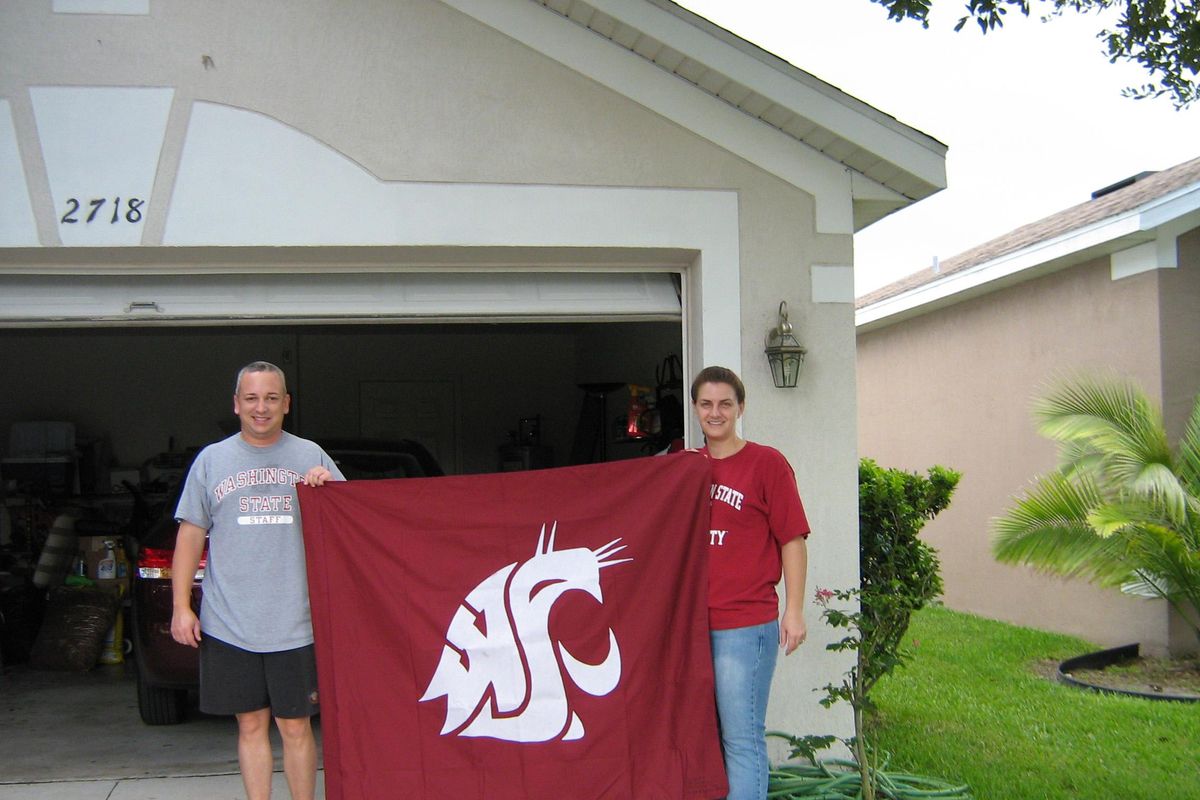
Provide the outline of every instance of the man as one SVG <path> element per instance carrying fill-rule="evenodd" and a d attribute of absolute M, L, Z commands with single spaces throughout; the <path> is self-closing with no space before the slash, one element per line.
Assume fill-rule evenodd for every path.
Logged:
<path fill-rule="evenodd" d="M 268 733 L 272 716 L 281 734 L 285 775 L 293 800 L 312 800 L 315 792 L 317 753 L 310 719 L 318 707 L 316 670 L 303 543 L 295 483 L 317 486 L 344 478 L 330 457 L 316 444 L 284 432 L 282 423 L 291 406 L 283 372 L 271 363 L 256 361 L 240 370 L 235 386 L 234 413 L 240 418 L 241 432 L 203 449 L 189 472 L 175 516 L 180 524 L 172 566 L 174 608 L 171 631 L 175 641 L 200 649 L 200 710 L 237 716 L 239 765 L 248 800 L 269 799 L 274 761 Z M 209 551 L 200 618 L 190 606 L 191 584 L 207 541 Z"/>

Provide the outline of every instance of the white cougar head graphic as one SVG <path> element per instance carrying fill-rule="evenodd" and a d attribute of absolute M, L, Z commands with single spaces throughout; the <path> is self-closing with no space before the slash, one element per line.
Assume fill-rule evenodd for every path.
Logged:
<path fill-rule="evenodd" d="M 524 562 L 508 564 L 484 580 L 467 595 L 450 622 L 440 660 L 421 701 L 447 697 L 446 721 L 440 733 L 528 742 L 581 739 L 585 733 L 581 719 L 569 707 L 559 658 L 576 687 L 593 696 L 605 696 L 617 686 L 621 675 L 620 652 L 613 631 L 608 629 L 609 651 L 602 663 L 593 665 L 578 660 L 559 642 L 551 641 L 547 623 L 552 606 L 566 591 L 581 590 L 603 603 L 599 579 L 600 569 L 633 559 L 605 560 L 625 549 L 618 538 L 593 551 L 585 547 L 554 551 L 555 523 L 548 537 L 543 523 L 534 556 Z"/>

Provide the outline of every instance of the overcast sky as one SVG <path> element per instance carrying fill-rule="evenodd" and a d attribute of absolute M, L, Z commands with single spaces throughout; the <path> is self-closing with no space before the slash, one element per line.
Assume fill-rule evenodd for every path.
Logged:
<path fill-rule="evenodd" d="M 983 36 L 973 22 L 959 34 L 952 31 L 964 5 L 963 0 L 935 0 L 930 27 L 889 21 L 884 7 L 866 0 L 678 0 L 682 5 L 880 110 L 948 145 L 947 168 L 949 188 L 869 227 L 855 236 L 856 291 L 859 295 L 929 266 L 935 256 L 943 260 L 1014 228 L 1089 199 L 1092 191 L 1144 170 L 1160 170 L 1200 156 L 1200 107 L 1176 112 L 1168 98 L 1135 101 L 1121 96 L 1122 87 L 1148 82 L 1142 69 L 1127 63 L 1109 64 L 1095 35 L 1108 17 L 1072 14 L 1044 23 L 1012 13 L 1003 29 Z"/>

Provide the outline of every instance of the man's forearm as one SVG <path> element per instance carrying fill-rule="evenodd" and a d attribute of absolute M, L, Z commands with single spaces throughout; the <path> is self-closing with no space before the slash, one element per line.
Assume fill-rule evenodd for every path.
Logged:
<path fill-rule="evenodd" d="M 205 547 L 207 531 L 191 523 L 181 521 L 172 562 L 172 593 L 174 606 L 190 608 L 192 587 L 197 570 Z"/>

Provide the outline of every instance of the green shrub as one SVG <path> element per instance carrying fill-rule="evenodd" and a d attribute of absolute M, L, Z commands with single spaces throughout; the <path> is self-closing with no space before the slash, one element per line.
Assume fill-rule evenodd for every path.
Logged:
<path fill-rule="evenodd" d="M 865 737 L 864 715 L 875 709 L 870 694 L 877 681 L 910 658 L 901 644 L 913 614 L 941 594 L 940 564 L 934 549 L 918 538 L 922 527 L 948 506 L 960 474 L 936 465 L 924 476 L 895 469 L 880 468 L 872 459 L 862 459 L 859 468 L 860 586 L 852 589 L 819 588 L 815 594 L 823 619 L 834 628 L 846 629 L 846 636 L 825 646 L 832 651 L 855 650 L 855 663 L 839 682 L 827 684 L 821 704 L 827 707 L 842 699 L 853 706 L 854 737 L 846 742 L 856 761 L 817 764 L 816 753 L 836 740 L 832 736 L 773 734 L 790 742 L 792 758 L 805 758 L 815 766 L 813 770 L 782 769 L 773 774 L 773 785 L 779 792 L 776 797 L 809 796 L 816 791 L 839 797 L 830 787 L 854 787 L 855 795 L 871 800 L 882 790 L 890 798 L 896 782 L 883 773 Z M 935 780 L 908 776 L 927 790 L 945 791 L 944 797 L 969 797 L 967 787 L 952 787 Z M 858 772 L 851 782 L 846 766 Z M 906 783 L 905 795 L 914 788 Z"/>

